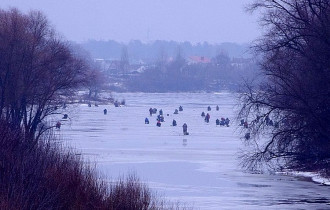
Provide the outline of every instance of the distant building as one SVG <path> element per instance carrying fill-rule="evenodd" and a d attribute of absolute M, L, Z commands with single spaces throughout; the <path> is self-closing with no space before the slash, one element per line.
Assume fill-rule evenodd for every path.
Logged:
<path fill-rule="evenodd" d="M 251 64 L 253 63 L 253 59 L 251 58 L 233 58 L 232 57 L 231 66 L 238 67 L 242 67 L 246 65 Z"/>
<path fill-rule="evenodd" d="M 189 56 L 187 60 L 188 64 L 188 65 L 195 64 L 207 64 L 211 63 L 211 59 L 204 56 Z"/>

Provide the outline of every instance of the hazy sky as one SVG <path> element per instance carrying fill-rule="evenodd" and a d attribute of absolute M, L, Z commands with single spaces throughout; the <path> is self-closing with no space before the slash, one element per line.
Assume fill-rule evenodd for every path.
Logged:
<path fill-rule="evenodd" d="M 111 39 L 126 42 L 133 39 L 139 39 L 143 41 L 162 40 L 189 41 L 194 43 L 206 41 L 211 43 L 232 42 L 244 43 L 249 42 L 259 36 L 257 21 L 257 16 L 244 12 L 244 6 L 253 0 L 0 0 L 0 8 L 5 9 L 12 7 L 16 7 L 24 12 L 34 9 L 43 11 L 60 34 L 69 40 L 78 41 L 85 41 L 89 39 L 104 40 Z"/>

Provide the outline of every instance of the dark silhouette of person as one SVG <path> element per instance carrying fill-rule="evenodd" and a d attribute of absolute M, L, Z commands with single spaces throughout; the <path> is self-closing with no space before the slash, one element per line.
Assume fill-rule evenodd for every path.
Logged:
<path fill-rule="evenodd" d="M 207 113 L 205 117 L 205 122 L 209 123 L 210 117 L 209 113 Z"/>
<path fill-rule="evenodd" d="M 183 125 L 183 133 L 184 135 L 188 135 L 187 128 L 187 124 L 185 122 Z"/>
<path fill-rule="evenodd" d="M 145 124 L 149 124 L 149 119 L 147 118 L 145 118 Z"/>
<path fill-rule="evenodd" d="M 173 119 L 172 124 L 172 126 L 177 126 L 177 124 L 176 120 Z"/>
<path fill-rule="evenodd" d="M 230 122 L 229 118 L 226 118 L 225 120 L 225 124 L 228 128 L 229 126 L 229 122 Z"/>
<path fill-rule="evenodd" d="M 56 124 L 56 128 L 59 129 L 60 129 L 61 125 L 61 122 L 59 120 Z"/>

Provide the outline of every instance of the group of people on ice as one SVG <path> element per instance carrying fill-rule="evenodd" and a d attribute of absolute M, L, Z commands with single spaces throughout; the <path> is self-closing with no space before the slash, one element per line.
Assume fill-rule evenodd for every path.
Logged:
<path fill-rule="evenodd" d="M 279 123 L 277 121 L 273 122 L 272 118 L 271 120 L 269 116 L 267 116 L 263 119 L 265 119 L 264 122 L 266 126 L 275 126 L 273 127 L 277 128 L 279 127 Z M 249 124 L 248 124 L 247 120 L 241 119 L 240 124 L 238 125 L 243 126 L 245 127 L 243 128 L 249 128 Z M 259 123 L 259 122 L 261 118 L 260 115 L 259 117 L 258 115 L 254 121 L 255 123 Z"/>
<path fill-rule="evenodd" d="M 216 119 L 216 126 L 225 126 L 229 127 L 230 121 L 228 117 L 227 118 L 223 118 L 223 117 L 219 119 Z M 162 108 L 160 109 L 156 119 L 157 121 L 156 126 L 161 127 L 162 122 L 166 122 L 165 121 Z M 202 112 L 201 115 L 203 117 L 205 122 L 208 123 L 210 122 L 210 114 L 208 113 Z M 185 135 L 189 135 L 189 133 L 187 130 L 188 125 L 185 123 L 183 125 L 183 134 Z M 153 114 L 157 114 L 157 109 L 155 108 L 149 108 L 149 113 L 151 117 Z M 175 110 L 173 114 L 179 114 L 179 112 L 183 111 L 183 107 L 181 106 L 179 106 L 179 108 Z M 173 126 L 177 126 L 177 122 L 174 118 L 171 125 Z M 145 124 L 149 124 L 150 123 L 148 118 L 146 116 L 145 120 Z M 211 106 L 209 106 L 208 105 L 207 110 L 210 111 L 212 110 Z M 218 105 L 215 107 L 216 111 L 219 111 L 219 107 Z M 169 114 L 166 115 L 169 116 Z"/>
<path fill-rule="evenodd" d="M 225 126 L 229 127 L 230 120 L 228 119 L 230 118 L 226 118 L 226 119 L 222 117 L 221 120 L 217 119 L 216 120 L 216 125 Z"/>
<path fill-rule="evenodd" d="M 157 121 L 156 126 L 161 127 L 162 122 L 165 122 L 164 114 L 162 109 L 160 109 L 156 119 Z M 188 127 L 186 123 L 184 123 L 183 126 L 183 134 L 185 135 L 189 135 L 188 130 L 187 132 Z M 157 114 L 157 109 L 155 108 L 150 108 L 149 111 L 150 116 L 154 115 L 152 114 Z M 183 107 L 181 106 L 179 106 L 179 108 L 175 110 L 173 114 L 178 114 L 178 113 L 183 111 Z M 177 122 L 174 118 L 171 125 L 173 126 L 177 126 Z M 150 122 L 148 118 L 146 116 L 145 120 L 145 124 L 149 124 Z M 169 114 L 166 115 L 169 116 Z"/>
<path fill-rule="evenodd" d="M 267 126 L 274 126 L 275 128 L 279 128 L 279 122 L 275 121 L 274 123 L 273 120 L 267 115 L 264 119 L 263 123 Z M 247 120 L 241 119 L 240 124 L 238 125 L 243 126 L 245 126 L 243 127 L 247 129 L 249 128 L 249 124 L 248 124 Z M 247 132 L 244 137 L 247 141 L 248 140 L 252 137 L 251 136 L 250 132 Z M 255 120 L 254 119 L 254 123 L 259 123 L 261 118 L 260 116 L 257 116 Z"/>
<path fill-rule="evenodd" d="M 229 125 L 230 121 L 228 117 L 227 118 L 223 118 L 223 117 L 219 120 L 220 119 L 216 119 L 216 127 L 217 125 L 221 126 L 225 126 L 229 127 Z M 201 114 L 201 116 L 205 119 L 203 120 L 207 123 L 209 123 L 210 119 L 210 115 L 209 113 L 205 114 L 204 110 Z M 211 111 L 212 110 L 211 106 L 208 106 L 207 109 L 207 111 Z M 216 111 L 219 111 L 219 107 L 218 104 L 216 107 Z"/>

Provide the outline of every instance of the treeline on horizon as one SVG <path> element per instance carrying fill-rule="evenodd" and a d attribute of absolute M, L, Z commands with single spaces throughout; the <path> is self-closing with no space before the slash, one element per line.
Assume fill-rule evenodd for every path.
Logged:
<path fill-rule="evenodd" d="M 157 60 L 157 59 L 161 53 L 165 53 L 169 57 L 175 57 L 179 49 L 184 57 L 195 56 L 203 56 L 211 58 L 215 56 L 220 52 L 225 53 L 231 58 L 235 57 L 240 58 L 248 58 L 252 57 L 251 53 L 249 50 L 249 43 L 242 44 L 226 42 L 219 44 L 211 44 L 207 42 L 193 44 L 187 41 L 183 42 L 169 41 L 162 40 L 158 40 L 146 43 L 139 40 L 133 40 L 127 43 L 124 43 L 112 40 L 105 41 L 103 40 L 89 40 L 80 44 L 83 48 L 89 52 L 93 58 L 106 59 L 120 59 L 123 48 L 127 47 L 129 58 L 135 60 L 142 60 L 146 62 L 151 62 Z"/>

